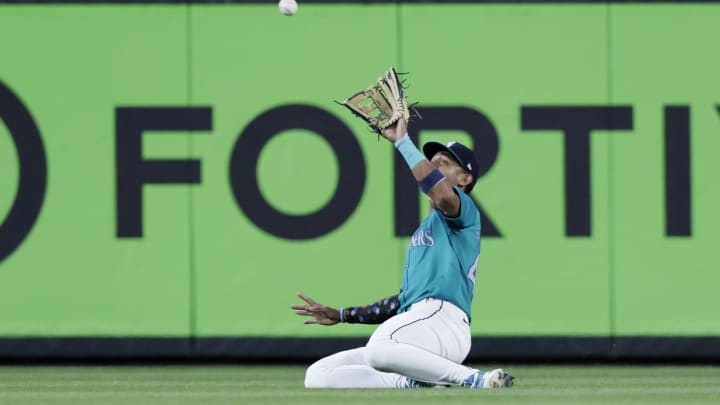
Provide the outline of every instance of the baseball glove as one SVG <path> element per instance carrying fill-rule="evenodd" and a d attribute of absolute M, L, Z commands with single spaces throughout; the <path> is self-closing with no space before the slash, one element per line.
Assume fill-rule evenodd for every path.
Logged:
<path fill-rule="evenodd" d="M 375 84 L 350 96 L 340 104 L 344 106 L 367 123 L 373 131 L 379 133 L 395 124 L 401 119 L 408 123 L 410 116 L 409 107 L 403 91 L 403 85 L 399 79 L 395 68 L 391 67 L 384 76 L 380 77 Z"/>

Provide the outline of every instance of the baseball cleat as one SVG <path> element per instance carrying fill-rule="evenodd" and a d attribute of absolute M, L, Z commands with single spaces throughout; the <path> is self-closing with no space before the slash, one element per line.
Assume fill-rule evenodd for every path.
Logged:
<path fill-rule="evenodd" d="M 511 387 L 513 384 L 514 377 L 502 369 L 496 369 L 486 372 L 478 371 L 466 379 L 462 385 L 469 388 L 484 389 Z"/>
<path fill-rule="evenodd" d="M 431 388 L 435 387 L 435 384 L 428 383 L 420 381 L 407 377 L 405 377 L 405 380 L 403 384 L 402 388 Z"/>

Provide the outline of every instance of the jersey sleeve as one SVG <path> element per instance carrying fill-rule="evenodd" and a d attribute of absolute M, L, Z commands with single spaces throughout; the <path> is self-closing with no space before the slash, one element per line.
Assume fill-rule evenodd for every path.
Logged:
<path fill-rule="evenodd" d="M 453 189 L 460 199 L 460 211 L 457 217 L 449 217 L 444 215 L 442 211 L 438 210 L 449 226 L 456 228 L 463 228 L 479 223 L 479 212 L 475 203 L 472 198 L 460 189 L 455 186 Z"/>

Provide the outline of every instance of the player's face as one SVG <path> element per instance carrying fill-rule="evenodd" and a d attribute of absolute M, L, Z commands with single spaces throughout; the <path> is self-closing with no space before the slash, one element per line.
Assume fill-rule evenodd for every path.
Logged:
<path fill-rule="evenodd" d="M 446 152 L 442 151 L 436 153 L 433 157 L 431 161 L 443 174 L 448 182 L 452 186 L 456 186 L 463 183 L 466 179 L 468 175 L 452 156 Z"/>

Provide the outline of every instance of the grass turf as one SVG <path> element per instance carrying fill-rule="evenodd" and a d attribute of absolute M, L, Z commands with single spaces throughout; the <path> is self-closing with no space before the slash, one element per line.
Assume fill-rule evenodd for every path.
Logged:
<path fill-rule="evenodd" d="M 314 405 L 387 404 L 399 405 L 436 404 L 570 404 L 720 404 L 720 367 L 704 366 L 535 366 L 514 365 L 506 368 L 516 376 L 516 387 L 503 390 L 471 390 L 460 388 L 403 390 L 333 390 L 303 389 L 304 367 L 297 366 L 84 366 L 78 367 L 0 366 L 0 404 L 204 404 L 310 404 Z"/>

